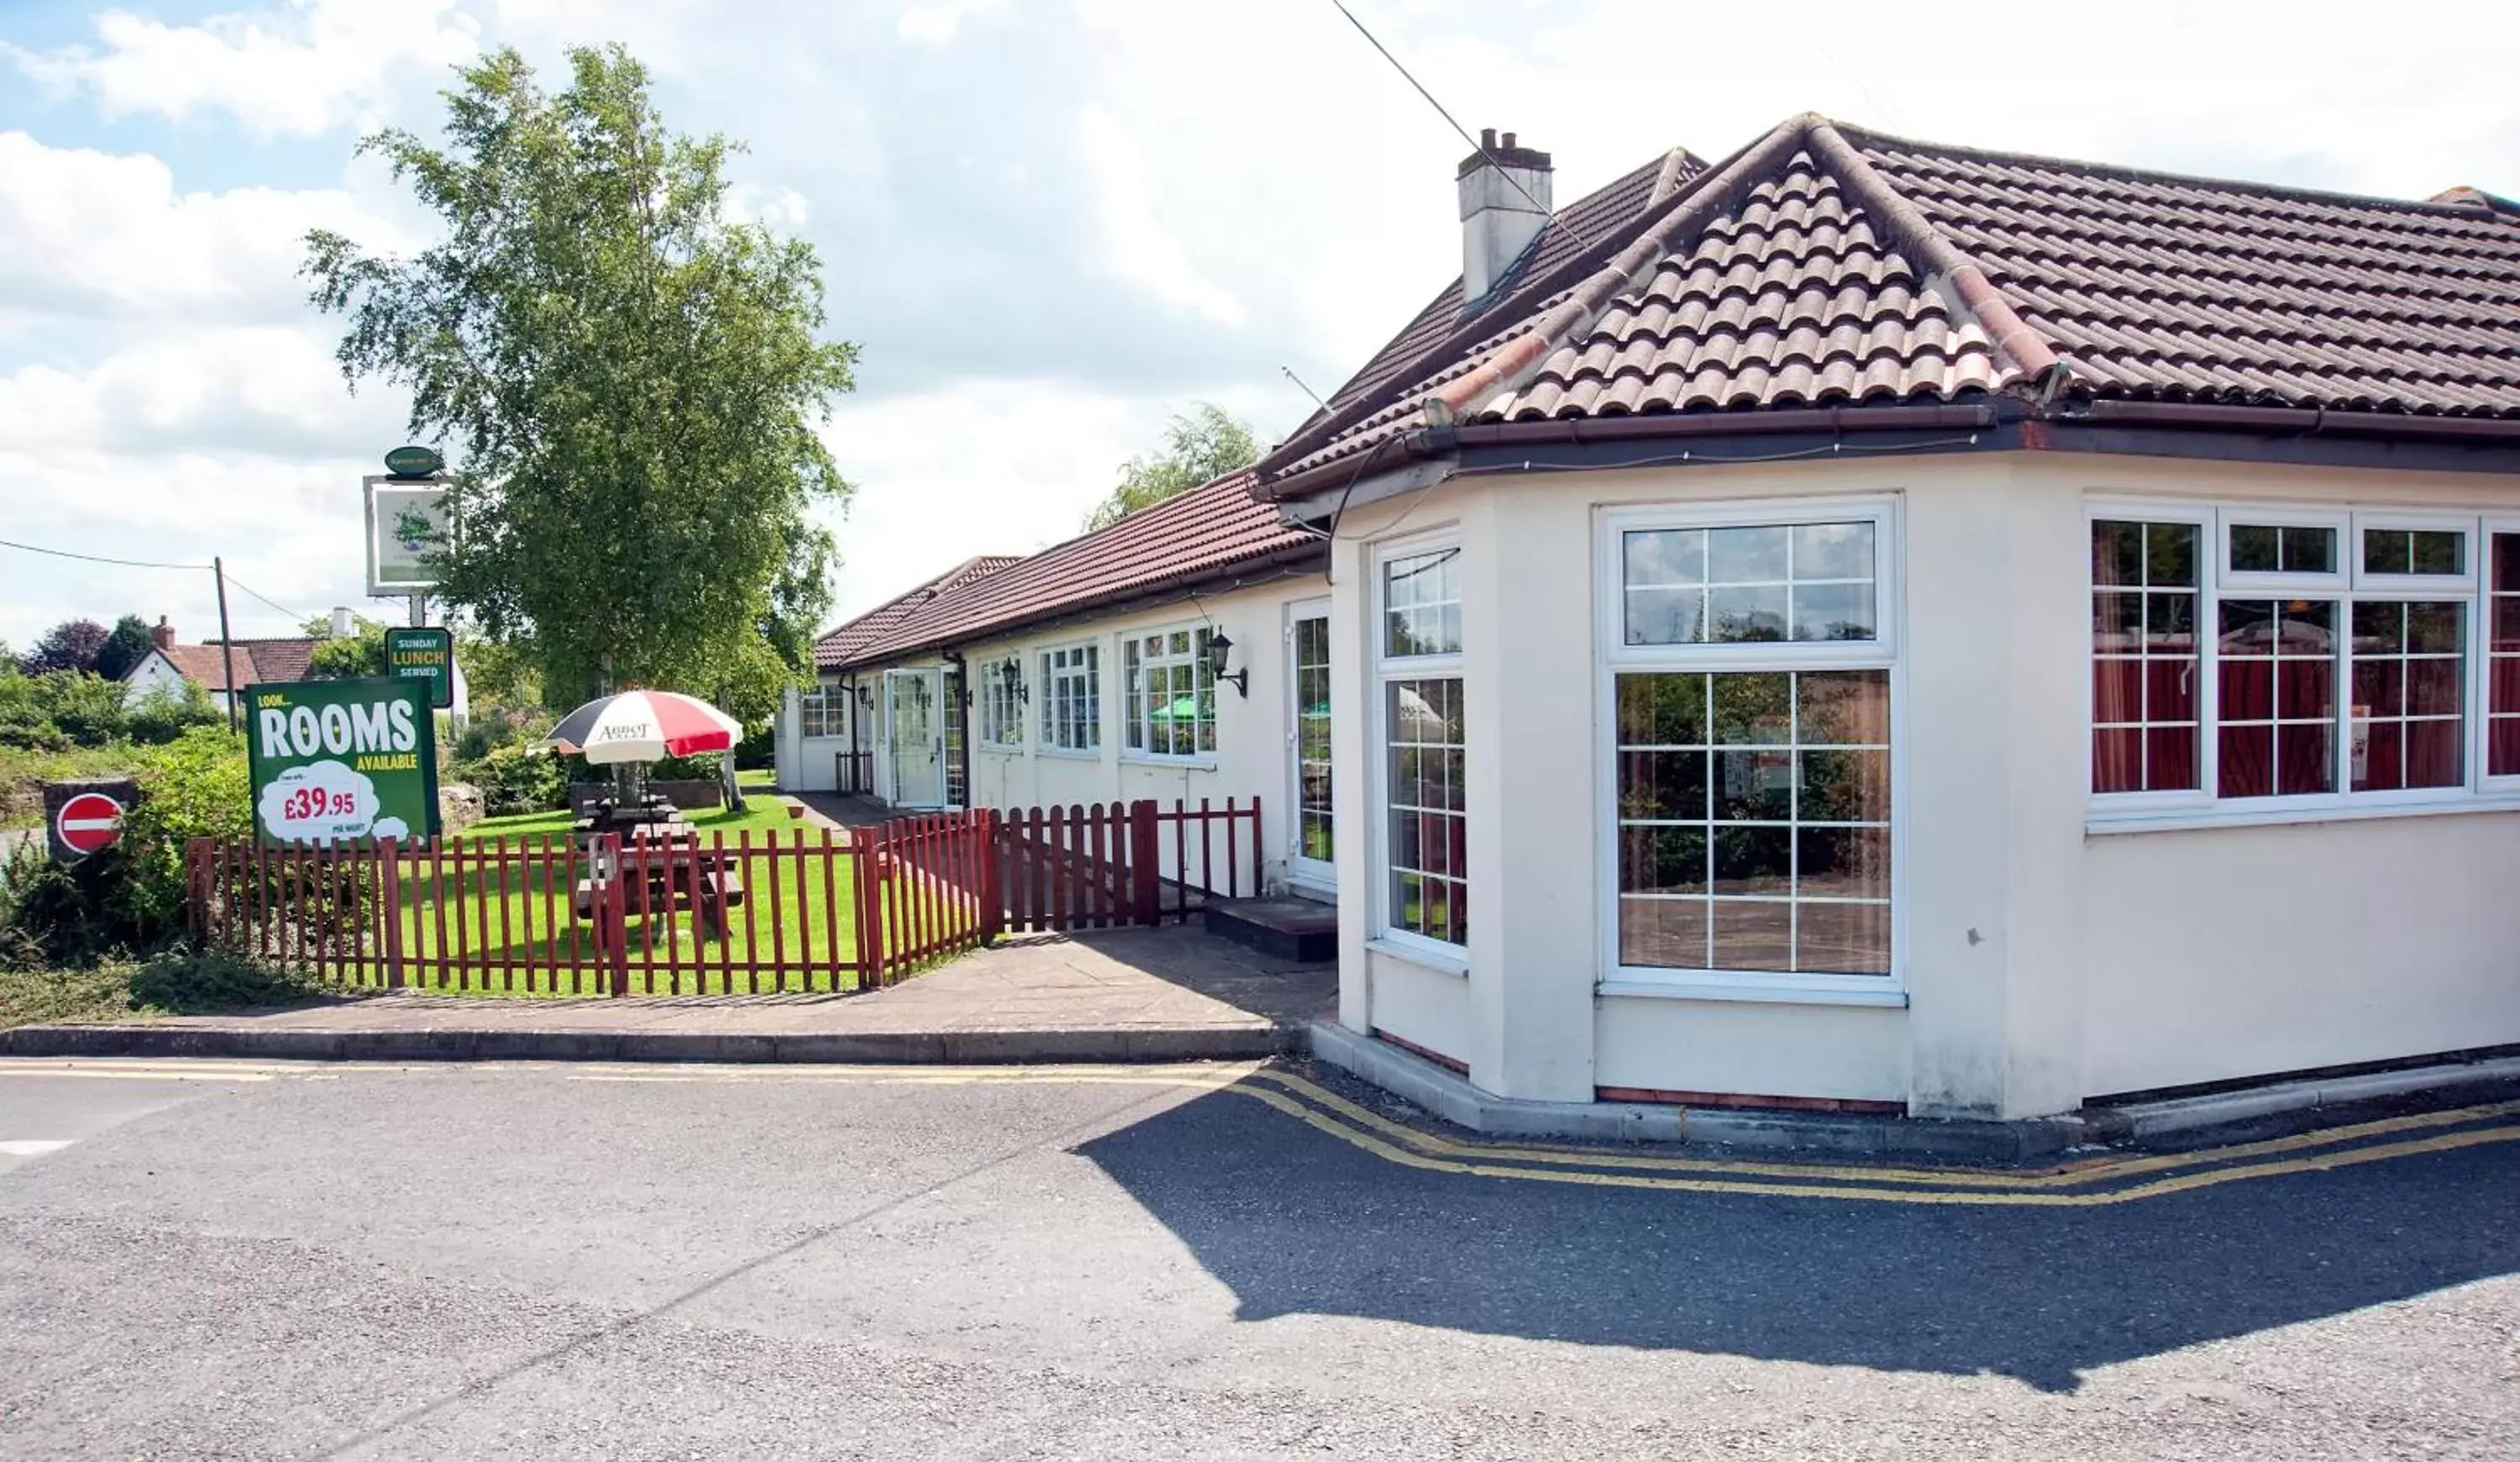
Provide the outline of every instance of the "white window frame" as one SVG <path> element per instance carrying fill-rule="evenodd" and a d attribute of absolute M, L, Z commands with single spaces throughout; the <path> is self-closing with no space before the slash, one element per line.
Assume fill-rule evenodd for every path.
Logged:
<path fill-rule="evenodd" d="M 2198 685 L 2196 690 L 2199 788 L 2100 794 L 2092 791 L 2092 749 L 2096 724 L 2096 655 L 2087 632 L 2082 663 L 2084 772 L 2087 799 L 2093 807 L 2113 808 L 2129 816 L 2174 814 L 2213 805 L 2216 769 L 2212 760 L 2219 718 L 2219 676 L 2204 642 L 2216 632 L 2217 598 L 2215 583 L 2228 551 L 2222 517 L 2210 506 L 2156 504 L 2142 505 L 2089 503 L 2082 545 L 2086 568 L 2084 601 L 2086 616 L 2100 586 L 2091 580 L 2092 528 L 2100 521 L 2191 525 L 2198 529 L 2196 571 Z M 2265 597 L 2267 590 L 2253 588 L 2235 591 L 2232 597 Z"/>
<path fill-rule="evenodd" d="M 2492 666 L 2491 630 L 2495 585 L 2492 575 L 2491 545 L 2496 533 L 2520 535 L 2520 515 L 2486 515 L 2481 518 L 2471 565 L 2477 576 L 2477 607 L 2470 631 L 2477 662 L 2471 689 L 2477 722 L 2473 763 L 2485 799 L 2502 798 L 2520 805 L 2520 772 L 2494 775 L 2490 774 Z M 2509 592 L 2520 593 L 2520 584 L 2514 584 Z"/>
<path fill-rule="evenodd" d="M 1024 749 L 1025 691 L 1030 687 L 1023 677 L 1023 658 L 1020 652 L 1011 651 L 972 664 L 969 677 L 978 682 L 977 694 L 980 702 L 978 745 L 985 749 L 1005 753 L 1021 753 Z M 1006 680 L 1004 666 L 1011 663 L 1016 667 L 1018 677 L 1011 687 Z"/>
<path fill-rule="evenodd" d="M 1141 674 L 1155 662 L 1167 665 L 1185 662 L 1184 656 L 1171 652 L 1149 660 L 1144 655 L 1143 642 L 1149 638 L 1189 632 L 1190 649 L 1185 660 L 1192 667 L 1193 696 L 1203 693 L 1219 713 L 1222 708 L 1205 652 L 1215 626 L 1205 620 L 1190 620 L 1139 628 L 1119 634 L 1121 736 L 1119 750 L 1120 760 L 1170 765 L 1214 766 L 1222 741 L 1221 714 L 1209 721 L 1216 746 L 1198 750 L 1194 730 L 1192 753 L 1159 753 L 1152 750 L 1151 726 L 1147 722 L 1145 699 L 1133 672 Z M 1133 733 L 1142 744 L 1130 745 Z"/>
<path fill-rule="evenodd" d="M 2244 504 L 2222 504 L 2217 507 L 2212 570 L 2215 581 L 2236 598 L 2278 597 L 2287 592 L 2304 597 L 2323 597 L 2344 592 L 2350 586 L 2352 573 L 2359 560 L 2359 538 L 2353 529 L 2352 511 L 2284 504 L 2255 507 Z M 2231 530 L 2240 525 L 2310 526 L 2333 530 L 2337 547 L 2337 568 L 2330 572 L 2244 571 L 2230 568 Z"/>
<path fill-rule="evenodd" d="M 2088 570 L 2090 524 L 2101 521 L 2215 524 L 2215 572 L 2199 576 L 2198 788 L 2192 791 L 2099 793 L 2091 790 L 2094 656 L 2087 634 L 2083 655 L 2083 749 L 2088 831 L 2094 834 L 2347 820 L 2375 817 L 2520 810 L 2520 775 L 2485 776 L 2490 711 L 2490 549 L 2494 531 L 2520 531 L 2520 519 L 2440 510 L 2299 506 L 2093 497 L 2087 500 L 2085 601 L 2095 591 Z M 2227 800 L 2220 797 L 2220 611 L 2223 601 L 2288 597 L 2337 602 L 2340 616 L 2332 745 L 2334 792 Z M 2359 601 L 2452 600 L 2467 606 L 2461 784 L 2439 788 L 2352 791 L 2352 615 Z M 2339 533 L 2340 571 L 2328 575 L 2237 573 L 2228 571 L 2228 525 L 2240 523 L 2335 526 Z M 2459 530 L 2468 536 L 2465 571 L 2458 575 L 2362 573 L 2362 527 Z"/>
<path fill-rule="evenodd" d="M 800 739 L 828 740 L 845 738 L 850 698 L 842 688 L 830 683 L 818 682 L 815 686 L 798 691 L 798 734 Z M 819 715 L 825 729 L 818 731 L 809 729 L 809 718 Z M 832 729 L 835 720 L 840 729 Z"/>
<path fill-rule="evenodd" d="M 1598 994 L 1893 1006 L 1907 1004 L 1908 936 L 1907 687 L 1902 584 L 1903 516 L 1900 498 L 1876 495 L 1851 498 L 1797 497 L 1746 502 L 1663 504 L 1599 512 L 1596 531 L 1596 685 L 1595 784 Z M 1885 670 L 1889 689 L 1890 958 L 1885 975 L 1671 969 L 1620 963 L 1616 680 L 1621 673 L 1753 673 L 1834 670 Z M 1873 525 L 1875 637 L 1869 641 L 1731 642 L 1635 646 L 1625 643 L 1624 535 L 1629 531 L 1800 525 L 1868 521 Z"/>
<path fill-rule="evenodd" d="M 1368 755 L 1370 822 L 1368 834 L 1372 943 L 1420 964 L 1461 975 L 1468 974 L 1468 946 L 1436 939 L 1397 925 L 1391 904 L 1390 817 L 1390 684 L 1403 680 L 1449 679 L 1460 681 L 1465 696 L 1468 682 L 1463 652 L 1427 656 L 1395 656 L 1389 653 L 1384 572 L 1389 562 L 1449 549 L 1460 556 L 1463 545 L 1457 527 L 1447 526 L 1375 544 L 1369 556 L 1369 575 L 1365 593 L 1372 686 Z M 1465 724 L 1463 753 L 1465 767 L 1471 754 Z M 1462 881 L 1465 890 L 1472 886 L 1465 874 Z M 1465 857 L 1468 843 L 1465 808 Z"/>
<path fill-rule="evenodd" d="M 1088 639 L 1047 646 L 1037 650 L 1038 682 L 1041 703 L 1035 716 L 1037 748 L 1043 755 L 1100 760 L 1103 732 L 1102 701 L 1100 685 L 1102 644 L 1100 640 Z M 1068 747 L 1054 738 L 1054 710 L 1060 681 L 1083 681 L 1082 694 L 1092 710 L 1083 723 L 1089 743 L 1081 747 Z M 1081 655 L 1091 657 L 1081 668 L 1072 664 L 1053 668 L 1053 657 Z"/>
<path fill-rule="evenodd" d="M 2357 592 L 2372 596 L 2419 597 L 2447 586 L 2463 586 L 2463 593 L 2480 593 L 2485 544 L 2478 516 L 2420 511 L 2356 511 L 2352 517 L 2352 581 Z M 2467 540 L 2467 557 L 2463 572 L 2458 575 L 2372 572 L 2362 570 L 2364 530 L 2460 531 Z"/>

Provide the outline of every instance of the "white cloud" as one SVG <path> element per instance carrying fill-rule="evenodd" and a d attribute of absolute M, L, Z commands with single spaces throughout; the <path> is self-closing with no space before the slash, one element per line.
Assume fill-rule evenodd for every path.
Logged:
<path fill-rule="evenodd" d="M 1235 295 L 1204 273 L 1162 218 L 1152 199 L 1135 136 L 1112 114 L 1099 104 L 1089 104 L 1079 115 L 1077 136 L 1094 191 L 1093 201 L 1105 251 L 1104 266 L 1117 277 L 1137 283 L 1160 299 L 1227 327 L 1240 326 L 1245 314 Z"/>
<path fill-rule="evenodd" d="M 962 18 L 962 9 L 951 5 L 916 5 L 905 6 L 895 27 L 901 39 L 916 44 L 940 45 L 949 42 L 959 28 Z"/>
<path fill-rule="evenodd" d="M 242 188 L 219 193 L 178 193 L 171 170 L 156 157 L 48 147 L 22 131 L 0 132 L 0 326 L 41 316 L 166 320 L 171 316 L 264 320 L 303 317 L 305 289 L 295 275 L 309 227 L 331 227 L 366 239 L 391 238 L 395 231 L 342 191 Z"/>
<path fill-rule="evenodd" d="M 478 47 L 477 26 L 467 17 L 451 15 L 455 0 L 292 0 L 286 9 L 214 15 L 193 25 L 172 25 L 129 11 L 106 10 L 93 21 L 98 43 L 39 52 L 6 47 L 23 73 L 54 96 L 87 96 L 108 117 L 150 113 L 181 119 L 222 112 L 258 136 L 308 134 L 372 120 L 389 84 L 416 69 L 430 69 L 467 58 Z"/>

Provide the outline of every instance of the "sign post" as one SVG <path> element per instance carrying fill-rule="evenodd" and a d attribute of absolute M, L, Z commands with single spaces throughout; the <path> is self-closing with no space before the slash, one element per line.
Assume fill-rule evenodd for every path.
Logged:
<path fill-rule="evenodd" d="M 428 690 L 420 679 L 387 678 L 255 685 L 247 688 L 249 781 L 256 837 L 269 844 L 328 845 L 341 841 L 433 838 L 439 830 L 433 719 L 429 712 Z"/>
<path fill-rule="evenodd" d="M 453 651 L 452 630 L 441 627 L 387 627 L 382 635 L 386 673 L 393 678 L 408 679 L 422 683 L 428 689 L 428 705 L 434 709 L 449 709 L 453 703 Z"/>

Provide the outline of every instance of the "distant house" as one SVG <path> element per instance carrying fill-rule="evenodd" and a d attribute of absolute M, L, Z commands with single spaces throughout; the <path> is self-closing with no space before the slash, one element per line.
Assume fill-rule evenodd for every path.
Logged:
<path fill-rule="evenodd" d="M 200 686 L 223 711 L 229 704 L 229 647 L 218 640 L 196 644 L 177 644 L 173 628 L 162 616 L 153 630 L 153 649 L 124 674 L 125 705 L 135 705 L 156 692 L 178 692 L 186 682 Z M 315 637 L 235 639 L 232 658 L 237 686 L 308 680 L 313 650 L 323 641 Z"/>
<path fill-rule="evenodd" d="M 1463 272 L 1253 470 L 835 631 L 823 698 L 838 693 L 864 789 L 905 807 L 1268 793 L 1286 884 L 1336 897 L 1342 1025 L 1509 1098 L 1779 1105 L 2014 1119 L 2113 1097 L 2520 1044 L 2520 210 L 2467 188 L 2423 201 L 2363 198 L 1911 142 L 1797 115 L 1712 165 L 1678 148 L 1562 210 L 1552 208 L 1550 156 L 1494 136 L 1459 166 Z"/>

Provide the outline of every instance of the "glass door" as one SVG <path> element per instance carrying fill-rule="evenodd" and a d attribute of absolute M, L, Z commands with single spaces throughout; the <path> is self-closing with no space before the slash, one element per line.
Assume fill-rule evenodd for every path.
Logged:
<path fill-rule="evenodd" d="M 1290 829 L 1289 873 L 1292 883 L 1328 894 L 1335 890 L 1333 811 L 1332 807 L 1329 601 L 1307 601 L 1289 606 L 1287 637 L 1290 698 L 1288 738 L 1293 816 Z"/>
<path fill-rule="evenodd" d="M 940 732 L 941 671 L 927 670 L 886 671 L 885 683 L 894 806 L 908 807 L 934 807 L 944 804 L 944 745 Z"/>

